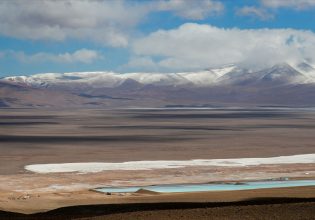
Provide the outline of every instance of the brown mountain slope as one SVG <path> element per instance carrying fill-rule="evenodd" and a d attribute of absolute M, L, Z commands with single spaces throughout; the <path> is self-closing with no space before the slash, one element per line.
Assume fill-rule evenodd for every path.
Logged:
<path fill-rule="evenodd" d="M 82 97 L 65 92 L 61 91 L 56 91 L 48 90 L 44 88 L 32 88 L 26 85 L 22 85 L 5 82 L 1 81 L 0 84 L 0 106 L 3 107 L 67 107 L 76 106 L 84 104 L 88 104 L 88 100 Z"/>

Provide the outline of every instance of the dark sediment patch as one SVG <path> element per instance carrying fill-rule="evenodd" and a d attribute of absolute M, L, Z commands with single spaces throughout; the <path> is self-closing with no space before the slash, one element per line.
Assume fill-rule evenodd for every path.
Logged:
<path fill-rule="evenodd" d="M 146 114 L 136 115 L 132 117 L 141 119 L 139 118 L 166 119 L 205 119 L 209 118 L 214 119 L 247 119 L 255 118 L 253 119 L 260 118 L 282 118 L 296 116 L 298 115 L 288 113 L 266 112 L 254 112 L 248 113 L 238 112 L 236 113 L 224 113 L 220 114 L 216 113 L 210 114 L 197 113 L 181 114 L 166 114 L 168 113 L 160 114 Z"/>
<path fill-rule="evenodd" d="M 251 129 L 270 129 L 268 128 L 277 129 L 315 129 L 315 125 L 309 125 L 289 124 L 272 124 L 268 125 L 250 125 L 228 126 L 185 126 L 181 125 L 177 126 L 167 125 L 163 126 L 145 125 L 123 125 L 115 126 L 107 125 L 85 126 L 81 126 L 82 128 L 97 129 L 139 129 L 139 130 L 143 129 L 147 129 L 168 130 L 166 129 L 173 130 L 187 130 L 220 131 L 241 131 L 246 129 L 250 130 Z"/>
<path fill-rule="evenodd" d="M 222 107 L 214 108 L 200 107 L 197 106 L 193 107 L 178 107 L 180 108 L 172 107 L 161 108 L 143 109 L 138 108 L 132 109 L 120 109 L 121 111 L 136 112 L 142 112 L 140 113 L 147 112 L 190 112 L 194 111 L 201 112 L 247 112 L 283 112 L 281 113 L 287 112 L 291 112 L 282 109 L 272 108 L 226 108 Z"/>
<path fill-rule="evenodd" d="M 180 141 L 191 140 L 195 138 L 189 137 L 179 137 L 159 135 L 152 136 L 148 135 L 131 135 L 109 136 L 30 136 L 8 135 L 0 135 L 0 142 L 11 142 L 34 143 L 41 143 L 41 142 L 45 143 L 49 142 L 49 143 L 72 142 L 80 142 L 84 141 L 89 142 L 129 142 L 133 141 L 144 142 L 159 142 L 176 141 Z"/>
<path fill-rule="evenodd" d="M 282 129 L 315 129 L 315 125 L 308 125 L 290 124 L 272 124 L 268 125 L 264 125 L 244 126 L 240 126 L 240 128 L 249 129 L 260 129 L 258 128 L 266 129 L 270 129 L 268 128 L 275 129 L 277 128 Z"/>
<path fill-rule="evenodd" d="M 158 126 L 140 125 L 136 125 L 132 126 L 128 125 L 124 126 L 123 125 L 121 126 L 84 126 L 84 128 L 89 128 L 98 129 L 96 128 L 115 129 L 158 129 L 163 130 L 167 129 L 174 130 L 198 130 L 221 131 L 228 130 L 226 131 L 238 130 L 240 129 L 235 129 L 228 127 L 218 127 L 200 126 Z"/>
<path fill-rule="evenodd" d="M 11 122 L 0 122 L 0 126 L 13 126 L 28 125 L 41 125 L 41 124 L 43 125 L 48 124 L 46 125 L 51 124 L 60 124 L 56 122 L 25 122 L 21 121 L 13 122 L 9 121 Z"/>
<path fill-rule="evenodd" d="M 2 108 L 9 107 L 9 106 L 5 101 L 0 99 L 0 108 Z"/>
<path fill-rule="evenodd" d="M 52 119 L 57 118 L 57 116 L 51 115 L 33 115 L 29 116 L 23 115 L 0 115 L 0 120 L 7 119 L 14 119 L 23 120 L 40 119 Z"/>
<path fill-rule="evenodd" d="M 132 100 L 134 99 L 122 97 L 114 97 L 106 95 L 97 95 L 83 94 L 79 94 L 79 96 L 87 98 L 91 98 L 106 99 L 110 99 L 125 100 Z"/>

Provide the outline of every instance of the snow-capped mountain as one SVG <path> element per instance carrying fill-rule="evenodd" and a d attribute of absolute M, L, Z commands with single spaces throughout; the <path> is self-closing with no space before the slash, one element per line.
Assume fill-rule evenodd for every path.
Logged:
<path fill-rule="evenodd" d="M 27 76 L 12 76 L 1 79 L 0 91 L 2 91 L 0 98 L 2 102 L 10 105 L 8 97 L 12 97 L 14 93 L 8 94 L 8 91 L 14 90 L 12 86 L 21 88 L 30 93 L 30 97 L 35 92 L 42 94 L 63 93 L 58 96 L 66 97 L 66 94 L 77 97 L 70 100 L 78 100 L 79 105 L 121 105 L 136 106 L 140 103 L 145 106 L 170 104 L 213 103 L 272 103 L 276 104 L 287 103 L 296 103 L 295 98 L 299 103 L 306 104 L 314 102 L 313 95 L 315 91 L 315 68 L 306 62 L 295 65 L 290 65 L 286 63 L 282 63 L 256 71 L 232 64 L 217 68 L 212 68 L 200 71 L 172 73 L 126 73 L 104 72 L 83 72 L 61 73 L 46 73 Z M 272 92 L 277 92 L 277 97 L 271 94 Z M 67 105 L 67 100 L 62 101 Z"/>
<path fill-rule="evenodd" d="M 315 83 L 315 68 L 309 64 L 304 62 L 300 63 L 299 64 L 294 66 L 295 69 L 306 76 L 307 78 L 307 82 L 310 83 Z"/>
<path fill-rule="evenodd" d="M 126 80 L 131 79 L 143 85 L 168 86 L 193 85 L 199 87 L 216 85 L 221 84 L 250 83 L 268 82 L 283 83 L 304 83 L 315 82 L 315 69 L 307 63 L 301 63 L 294 68 L 285 63 L 273 66 L 273 67 L 254 72 L 248 69 L 241 68 L 235 65 L 229 65 L 223 67 L 194 72 L 168 73 L 129 73 L 101 72 L 85 72 L 59 73 L 49 73 L 37 74 L 29 76 L 16 76 L 6 77 L 2 80 L 33 86 L 35 87 L 73 84 L 81 85 L 83 84 L 91 86 L 93 88 L 112 88 L 120 86 Z"/>
<path fill-rule="evenodd" d="M 49 86 L 63 85 L 67 84 L 88 85 L 94 88 L 112 88 L 120 86 L 125 81 L 130 79 L 144 85 L 167 86 L 193 85 L 198 87 L 203 86 L 210 86 L 218 82 L 219 78 L 235 69 L 236 65 L 229 65 L 224 67 L 194 72 L 170 73 L 129 73 L 99 72 L 87 72 L 57 73 L 49 73 L 37 74 L 29 76 L 17 76 L 5 77 L 4 80 L 7 81 L 28 85 L 36 87 Z"/>
<path fill-rule="evenodd" d="M 299 72 L 291 66 L 285 63 L 275 65 L 270 68 L 268 68 L 254 72 L 250 70 L 242 69 L 239 68 L 224 75 L 220 79 L 222 83 L 230 84 L 243 85 L 243 86 L 248 85 L 256 85 L 267 86 L 276 85 L 278 86 L 284 84 L 303 84 L 309 82 L 308 77 L 302 73 Z"/>

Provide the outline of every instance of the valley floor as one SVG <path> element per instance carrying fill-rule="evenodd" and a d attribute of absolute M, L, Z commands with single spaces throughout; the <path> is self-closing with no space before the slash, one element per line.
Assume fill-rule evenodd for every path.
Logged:
<path fill-rule="evenodd" d="M 5 109 L 0 110 L 0 210 L 30 214 L 62 207 L 95 204 L 159 203 L 172 202 L 207 203 L 234 202 L 258 198 L 280 198 L 311 199 L 288 202 L 244 205 L 236 204 L 224 207 L 200 207 L 175 210 L 164 209 L 158 210 L 144 210 L 138 206 L 133 206 L 131 213 L 110 213 L 105 219 L 126 219 L 126 216 L 145 220 L 150 215 L 154 219 L 180 218 L 184 219 L 194 215 L 198 220 L 212 215 L 214 219 L 229 219 L 229 215 L 240 213 L 249 219 L 268 219 L 274 215 L 274 219 L 291 219 L 311 219 L 310 214 L 314 209 L 315 187 L 296 187 L 283 189 L 254 190 L 234 192 L 221 192 L 164 194 L 140 193 L 107 195 L 89 190 L 96 187 L 111 186 L 145 185 L 175 183 L 193 183 L 243 181 L 278 178 L 303 179 L 315 179 L 315 163 L 265 164 L 254 166 L 198 166 L 148 170 L 105 170 L 101 172 L 70 173 L 36 173 L 26 170 L 25 166 L 35 164 L 104 162 L 117 163 L 129 161 L 183 160 L 202 159 L 250 158 L 264 158 L 315 153 L 315 111 L 311 109 L 243 109 L 150 109 L 100 110 L 96 109 L 71 111 L 65 110 Z M 85 216 L 89 219 L 103 219 L 104 212 L 96 207 L 95 212 L 100 212 L 100 216 Z M 18 217 L 4 212 L 0 216 L 5 219 Z M 298 210 L 293 213 L 294 206 Z M 281 211 L 289 208 L 288 212 Z M 265 214 L 259 214 L 266 210 Z M 275 215 L 275 210 L 279 210 Z"/>

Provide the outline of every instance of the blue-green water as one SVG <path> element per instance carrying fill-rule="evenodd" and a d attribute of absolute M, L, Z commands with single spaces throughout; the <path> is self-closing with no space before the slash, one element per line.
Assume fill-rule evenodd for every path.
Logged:
<path fill-rule="evenodd" d="M 107 193 L 107 192 L 112 193 L 118 193 L 135 192 L 141 189 L 164 193 L 179 192 L 191 192 L 214 191 L 219 191 L 242 190 L 254 189 L 275 188 L 285 187 L 306 186 L 315 186 L 315 180 L 294 180 L 290 181 L 267 181 L 249 182 L 245 182 L 241 184 L 195 184 L 163 185 L 159 185 L 139 187 L 107 187 L 94 189 L 97 191 Z"/>

